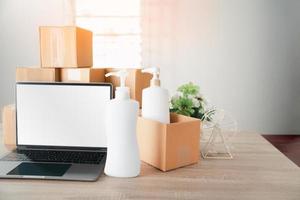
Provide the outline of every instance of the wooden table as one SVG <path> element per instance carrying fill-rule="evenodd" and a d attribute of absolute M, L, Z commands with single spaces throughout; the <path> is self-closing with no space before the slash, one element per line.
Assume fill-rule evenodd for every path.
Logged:
<path fill-rule="evenodd" d="M 126 179 L 113 178 L 102 175 L 97 182 L 54 181 L 44 180 L 16 180 L 0 179 L 0 199 L 16 199 L 20 200 L 29 199 L 77 199 L 79 200 L 110 199 L 201 199 L 207 200 L 214 199 L 237 200 L 253 199 L 257 200 L 261 199 L 265 200 L 269 199 L 276 200 L 287 200 L 291 199 L 300 200 L 300 169 L 258 134 L 254 133 L 244 133 L 238 133 L 234 141 L 234 152 L 235 158 L 232 160 L 203 160 L 198 164 L 189 166 L 172 171 L 164 173 L 144 163 L 142 165 L 141 174 L 138 178 Z M 3 145 L 0 145 L 0 155 L 5 152 Z"/>

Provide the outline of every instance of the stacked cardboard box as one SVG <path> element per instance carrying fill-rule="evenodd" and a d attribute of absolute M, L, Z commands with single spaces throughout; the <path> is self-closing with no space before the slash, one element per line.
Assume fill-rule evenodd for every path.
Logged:
<path fill-rule="evenodd" d="M 33 81 L 50 82 L 55 82 L 60 81 L 60 70 L 55 68 L 46 68 L 28 67 L 20 67 L 16 68 L 16 81 L 19 82 Z"/>
<path fill-rule="evenodd" d="M 31 81 L 58 82 L 80 82 L 84 83 L 95 82 L 111 82 L 115 88 L 119 85 L 119 80 L 115 77 L 106 78 L 104 74 L 118 69 L 99 67 L 101 68 L 93 68 L 93 53 L 92 49 L 93 45 L 93 37 L 92 32 L 75 26 L 43 26 L 39 28 L 40 34 L 40 49 L 41 67 L 18 67 L 16 70 L 16 81 L 18 82 Z M 130 88 L 131 98 L 137 100 L 141 106 L 142 89 L 149 86 L 151 75 L 141 73 L 141 69 L 128 69 L 129 75 L 126 81 L 126 86 Z"/>
<path fill-rule="evenodd" d="M 9 149 L 13 149 L 16 145 L 16 111 L 15 106 L 16 105 L 12 104 L 4 107 L 2 112 L 3 132 L 4 142 L 5 146 Z"/>
<path fill-rule="evenodd" d="M 93 56 L 92 47 L 93 37 L 92 32 L 78 27 L 72 26 L 58 27 L 50 26 L 40 27 L 40 44 L 41 62 L 41 66 L 45 68 L 61 68 L 90 67 L 93 65 Z"/>
<path fill-rule="evenodd" d="M 72 26 L 64 26 L 60 27 L 56 26 L 44 26 L 39 28 L 40 44 L 40 51 L 41 67 L 24 67 L 16 69 L 16 82 L 25 81 L 38 81 L 55 82 L 61 81 L 62 77 L 62 71 L 66 68 L 72 68 L 74 69 L 79 68 L 83 68 L 86 72 L 90 71 L 93 64 L 92 49 L 92 41 L 93 39 L 92 32 L 78 27 Z M 103 81 L 101 77 L 97 79 L 93 76 L 93 81 Z M 98 73 L 98 70 L 93 70 L 90 74 Z"/>

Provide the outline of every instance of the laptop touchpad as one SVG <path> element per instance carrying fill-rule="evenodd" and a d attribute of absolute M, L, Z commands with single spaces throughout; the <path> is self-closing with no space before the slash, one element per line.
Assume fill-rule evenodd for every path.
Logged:
<path fill-rule="evenodd" d="M 64 164 L 58 163 L 60 164 L 54 163 L 33 163 L 23 162 L 15 168 L 8 173 L 7 175 L 23 175 L 42 176 L 63 176 L 66 171 L 71 167 L 71 164 Z"/>

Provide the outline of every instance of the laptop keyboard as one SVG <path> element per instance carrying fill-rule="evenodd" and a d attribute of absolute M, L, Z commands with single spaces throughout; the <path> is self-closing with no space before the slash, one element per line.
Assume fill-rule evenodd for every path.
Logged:
<path fill-rule="evenodd" d="M 71 163 L 94 164 L 99 164 L 104 157 L 105 153 L 101 152 L 91 152 L 73 151 L 69 151 L 39 150 L 16 150 L 16 152 L 13 152 L 9 154 L 1 159 L 3 161 L 25 161 L 46 162 L 50 162 Z"/>

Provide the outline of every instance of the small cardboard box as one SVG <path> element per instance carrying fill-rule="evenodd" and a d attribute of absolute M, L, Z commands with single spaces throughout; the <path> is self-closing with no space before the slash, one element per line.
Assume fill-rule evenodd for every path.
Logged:
<path fill-rule="evenodd" d="M 130 88 L 130 97 L 138 101 L 141 108 L 142 102 L 142 90 L 145 88 L 150 86 L 150 81 L 152 77 L 152 75 L 147 73 L 143 73 L 142 74 L 141 69 L 127 69 L 129 73 L 126 79 L 126 81 L 125 85 Z M 120 81 L 118 77 L 113 76 L 109 77 L 106 77 L 104 81 L 109 82 L 113 84 L 114 88 L 119 86 L 120 85 Z M 106 73 L 108 73 L 114 71 L 120 70 L 121 69 L 111 68 L 106 68 Z"/>
<path fill-rule="evenodd" d="M 200 158 L 200 152 L 199 148 L 200 138 L 200 120 L 198 119 L 184 116 L 173 113 L 170 114 L 171 124 L 163 124 L 156 121 L 151 120 L 140 117 L 138 118 L 137 129 L 137 135 L 141 160 L 163 171 L 167 171 L 188 165 L 193 164 L 198 162 Z"/>
<path fill-rule="evenodd" d="M 39 30 L 40 32 L 40 43 L 41 65 L 43 67 L 58 68 L 91 67 L 93 64 L 92 42 L 93 36 L 92 32 L 78 27 L 72 26 L 41 26 Z"/>
<path fill-rule="evenodd" d="M 5 145 L 8 149 L 12 149 L 15 148 L 16 144 L 16 112 L 15 105 L 11 104 L 4 107 L 2 112 L 3 128 L 4 143 Z"/>
<path fill-rule="evenodd" d="M 44 68 L 26 67 L 19 67 L 17 68 L 16 69 L 16 81 L 19 82 L 34 81 L 38 81 L 53 82 L 60 81 L 60 71 L 59 69 L 51 68 Z"/>
<path fill-rule="evenodd" d="M 105 69 L 97 68 L 80 68 L 70 69 L 64 68 L 66 69 L 61 69 L 61 81 L 64 82 L 81 82 L 85 83 L 94 82 L 105 82 Z"/>

